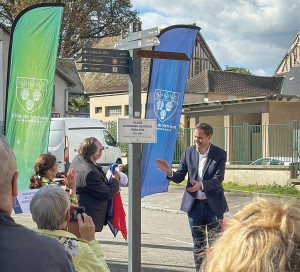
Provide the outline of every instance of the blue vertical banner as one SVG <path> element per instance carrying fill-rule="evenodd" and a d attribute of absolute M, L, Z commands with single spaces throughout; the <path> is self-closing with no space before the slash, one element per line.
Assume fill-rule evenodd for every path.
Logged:
<path fill-rule="evenodd" d="M 166 160 L 171 166 L 173 160 L 180 119 L 186 84 L 189 71 L 190 61 L 159 59 L 152 59 L 147 100 L 146 119 L 157 119 L 157 143 L 143 144 L 142 163 L 142 181 L 141 196 L 143 197 L 148 195 L 168 191 L 168 181 L 166 178 L 166 173 L 160 170 L 156 165 L 156 159 L 161 159 Z M 160 45 L 154 47 L 154 51 L 159 51 L 179 53 L 185 53 L 189 59 L 192 57 L 193 50 L 196 38 L 200 28 L 195 26 L 183 25 L 175 25 L 162 30 L 159 36 Z"/>

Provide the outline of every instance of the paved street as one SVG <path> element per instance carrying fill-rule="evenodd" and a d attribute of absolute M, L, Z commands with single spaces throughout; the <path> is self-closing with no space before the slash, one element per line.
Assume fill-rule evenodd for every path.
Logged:
<path fill-rule="evenodd" d="M 184 271 L 194 271 L 194 264 L 192 250 L 192 241 L 187 218 L 187 215 L 179 210 L 182 195 L 184 187 L 174 185 L 169 187 L 169 192 L 147 196 L 142 199 L 142 227 L 141 240 L 142 246 L 141 250 L 142 254 L 142 272 Z M 96 238 L 101 244 L 105 258 L 112 272 L 123 272 L 128 271 L 128 245 L 120 233 L 114 238 L 108 227 L 105 227 L 102 233 L 97 233 Z M 254 196 L 247 194 L 240 194 L 226 193 L 226 197 L 231 211 L 225 214 L 225 218 L 229 218 L 233 214 L 239 210 L 245 205 L 252 201 Z M 17 222 L 30 227 L 36 227 L 29 214 L 22 214 L 20 215 L 12 215 Z M 121 192 L 125 210 L 127 210 L 128 196 L 128 188 L 123 186 Z"/>

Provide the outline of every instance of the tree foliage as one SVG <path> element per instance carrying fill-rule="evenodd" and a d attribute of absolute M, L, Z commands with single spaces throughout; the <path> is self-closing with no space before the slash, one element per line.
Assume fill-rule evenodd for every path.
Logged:
<path fill-rule="evenodd" d="M 250 71 L 249 69 L 242 67 L 232 67 L 226 66 L 226 67 L 225 71 L 229 71 L 248 75 L 253 75 Z"/>
<path fill-rule="evenodd" d="M 64 3 L 65 5 L 60 35 L 59 48 L 59 55 L 63 57 L 73 57 L 76 52 L 89 40 L 93 38 L 99 38 L 118 35 L 122 32 L 127 33 L 129 23 L 139 21 L 136 10 L 132 10 L 132 5 L 130 0 L 63 0 L 46 0 L 42 1 L 36 0 L 0 0 L 0 22 L 9 27 L 12 25 L 13 21 L 20 12 L 29 6 L 40 3 Z"/>
<path fill-rule="evenodd" d="M 82 109 L 88 107 L 88 98 L 87 100 L 84 96 L 80 96 L 78 97 L 71 97 L 68 101 L 68 111 L 70 112 L 74 112 L 74 113 L 78 112 Z"/>

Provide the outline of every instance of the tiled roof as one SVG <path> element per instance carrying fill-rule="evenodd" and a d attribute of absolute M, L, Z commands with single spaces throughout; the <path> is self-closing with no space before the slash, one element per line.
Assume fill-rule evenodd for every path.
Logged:
<path fill-rule="evenodd" d="M 298 66 L 292 67 L 291 69 L 286 75 L 283 81 L 281 92 L 283 95 L 287 95 L 300 96 L 300 65 Z"/>
<path fill-rule="evenodd" d="M 236 99 L 222 100 L 206 102 L 194 103 L 183 104 L 182 108 L 185 109 L 190 109 L 202 107 L 207 107 L 212 106 L 223 105 L 240 104 L 261 102 L 268 101 L 284 101 L 300 102 L 300 97 L 294 97 L 296 96 L 291 97 L 287 96 L 283 96 L 279 94 L 279 95 L 255 97 L 240 98 Z"/>
<path fill-rule="evenodd" d="M 62 58 L 58 58 L 57 61 L 56 65 L 56 69 L 60 74 L 68 79 L 69 79 L 71 87 L 70 88 L 70 92 L 77 92 L 82 93 L 84 89 L 83 84 L 79 76 L 74 59 Z"/>
<path fill-rule="evenodd" d="M 103 93 L 121 91 L 128 90 L 128 75 L 120 74 L 99 73 L 83 72 L 79 72 L 82 80 L 85 87 L 85 91 L 89 93 Z M 109 49 L 113 49 L 116 41 L 120 40 L 122 38 L 119 36 L 112 37 L 108 37 L 100 39 L 96 39 L 91 41 L 85 45 L 85 47 L 100 48 Z M 141 84 L 142 89 L 146 87 L 148 82 L 149 77 L 150 65 L 150 59 L 143 58 L 141 62 Z"/>
<path fill-rule="evenodd" d="M 248 75 L 232 72 L 206 70 L 189 79 L 187 83 L 186 90 L 187 93 L 212 93 L 252 97 L 257 96 L 268 96 L 281 93 L 280 92 L 281 83 L 283 78 L 281 77 L 265 77 Z"/>

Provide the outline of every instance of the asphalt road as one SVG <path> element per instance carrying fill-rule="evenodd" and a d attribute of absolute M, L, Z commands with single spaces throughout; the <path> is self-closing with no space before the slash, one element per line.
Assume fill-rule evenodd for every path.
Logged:
<path fill-rule="evenodd" d="M 180 186 L 169 186 L 169 192 L 147 196 L 142 199 L 141 224 L 142 228 L 141 235 L 141 254 L 142 272 L 184 271 L 194 271 L 194 265 L 192 249 L 192 240 L 188 223 L 187 215 L 179 210 L 181 200 L 184 188 Z M 112 272 L 123 272 L 128 271 L 128 244 L 119 232 L 115 238 L 107 226 L 106 226 L 102 232 L 96 234 L 96 238 L 101 245 L 106 260 Z M 224 215 L 226 219 L 239 210 L 245 205 L 251 202 L 255 196 L 248 194 L 244 194 L 226 193 L 226 197 L 230 211 Z M 23 214 L 19 215 L 13 215 L 15 221 L 28 227 L 36 227 L 29 214 Z M 128 206 L 128 188 L 123 187 L 121 193 L 124 204 L 125 211 L 127 211 Z"/>

